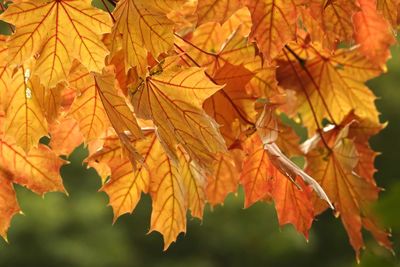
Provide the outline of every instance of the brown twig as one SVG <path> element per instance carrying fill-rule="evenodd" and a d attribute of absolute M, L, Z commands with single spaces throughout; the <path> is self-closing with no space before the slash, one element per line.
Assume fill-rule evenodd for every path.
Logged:
<path fill-rule="evenodd" d="M 304 85 L 303 84 L 301 79 L 296 71 L 295 67 L 292 64 L 286 51 L 284 50 L 283 49 L 284 54 L 293 70 L 300 85 L 304 94 L 305 94 L 306 98 L 311 110 L 315 123 L 317 127 L 318 132 L 325 147 L 330 151 L 331 151 L 331 149 L 325 139 L 323 135 L 323 131 L 319 121 L 318 120 L 317 115 L 308 93 Z"/>
<path fill-rule="evenodd" d="M 321 93 L 319 86 L 316 83 L 312 76 L 312 75 L 308 69 L 305 64 L 307 62 L 298 55 L 287 45 L 286 44 L 284 48 L 290 53 L 290 54 L 294 56 L 299 63 L 301 67 L 305 72 L 310 79 L 316 89 L 317 92 L 321 100 L 323 105 L 327 112 L 332 124 L 333 124 L 336 126 L 337 124 L 334 119 L 332 114 L 329 109 L 327 104 Z"/>
<path fill-rule="evenodd" d="M 105 2 L 106 1 L 102 0 L 101 1 L 109 14 L 111 17 L 114 23 L 115 23 L 115 19 L 111 11 L 108 6 Z M 107 2 L 111 3 L 113 2 L 109 1 Z"/>

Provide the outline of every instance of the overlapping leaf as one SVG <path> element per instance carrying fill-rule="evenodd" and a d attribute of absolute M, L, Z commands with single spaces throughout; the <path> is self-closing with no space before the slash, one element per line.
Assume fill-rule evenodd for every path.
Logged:
<path fill-rule="evenodd" d="M 74 58 L 78 59 L 89 71 L 100 71 L 104 65 L 104 61 L 105 57 L 108 53 L 106 48 L 100 40 L 100 35 L 110 31 L 111 25 L 111 20 L 108 14 L 103 11 L 93 8 L 88 1 L 79 1 L 81 0 L 70 1 L 64 0 L 60 1 L 56 0 L 40 1 L 32 0 L 34 1 L 23 1 L 12 4 L 1 16 L 0 19 L 8 22 L 16 26 L 16 31 L 8 42 L 9 46 L 9 58 L 12 63 L 21 64 L 36 55 L 37 58 L 34 69 L 34 73 L 43 76 L 42 83 L 50 87 L 62 80 L 66 80 Z"/>
<path fill-rule="evenodd" d="M 136 66 L 141 73 L 145 75 L 147 68 L 147 52 L 152 53 L 156 58 L 159 54 L 168 50 L 173 47 L 173 24 L 167 17 L 165 13 L 154 7 L 151 2 L 143 0 L 138 1 L 130 0 L 123 0 L 118 2 L 115 10 L 113 13 L 116 20 L 113 29 L 112 38 L 114 41 L 111 47 L 112 56 L 122 47 L 125 57 L 125 64 L 127 69 Z M 166 7 L 165 2 L 161 7 L 162 11 Z"/>
<path fill-rule="evenodd" d="M 356 0 L 310 0 L 309 3 L 311 14 L 317 21 L 320 25 L 325 34 L 330 46 L 334 48 L 342 41 L 351 41 L 353 37 L 354 32 L 353 21 L 352 23 L 353 16 L 358 9 L 356 4 Z"/>
<path fill-rule="evenodd" d="M 80 130 L 84 137 L 86 142 L 94 140 L 102 135 L 106 131 L 110 124 L 98 90 L 97 90 L 95 81 L 93 75 L 88 72 L 84 67 L 78 65 L 69 77 L 70 87 L 76 90 L 78 94 L 68 112 L 70 116 L 71 116 L 78 122 Z"/>
<path fill-rule="evenodd" d="M 350 111 L 355 110 L 356 115 L 365 118 L 369 118 L 376 123 L 378 123 L 378 113 L 374 103 L 375 99 L 374 95 L 364 84 L 364 82 L 378 75 L 381 71 L 380 67 L 372 64 L 356 49 L 341 49 L 336 51 L 333 55 L 326 51 L 321 49 L 316 45 L 310 44 L 306 50 L 302 50 L 301 46 L 294 45 L 285 50 L 284 60 L 280 63 L 282 67 L 277 71 L 279 81 L 284 88 L 296 90 L 298 99 L 297 104 L 298 111 L 301 115 L 305 126 L 312 131 L 316 128 L 314 115 L 319 123 L 324 117 L 335 122 L 340 122 Z"/>
<path fill-rule="evenodd" d="M 201 106 L 205 99 L 221 89 L 221 86 L 215 85 L 204 75 L 204 70 L 197 68 L 189 68 L 187 69 L 170 69 L 163 72 L 159 75 L 155 75 L 147 78 L 144 84 L 134 92 L 132 99 L 135 110 L 138 116 L 147 119 L 151 119 L 157 128 L 158 135 L 165 149 L 172 158 L 176 158 L 176 145 L 180 143 L 196 163 L 206 167 L 211 165 L 214 158 L 213 153 L 225 150 L 225 146 L 224 141 L 219 133 L 217 124 L 205 113 Z"/>
<path fill-rule="evenodd" d="M 389 47 L 395 42 L 390 26 L 389 22 L 387 22 L 381 14 L 379 14 L 376 8 L 376 1 L 358 0 L 361 10 L 354 15 L 355 41 L 361 45 L 360 50 L 371 62 L 383 67 L 390 55 Z"/>
<path fill-rule="evenodd" d="M 110 204 L 113 208 L 114 214 L 114 221 L 120 216 L 126 213 L 132 213 L 140 199 L 141 193 L 144 192 L 148 192 L 150 181 L 150 175 L 149 170 L 144 167 L 145 165 L 152 168 L 155 160 L 157 159 L 159 151 L 156 143 L 158 142 L 155 135 L 151 135 L 144 139 L 135 143 L 135 147 L 139 153 L 143 156 L 144 164 L 139 166 L 134 170 L 131 162 L 128 157 L 124 156 L 123 147 L 118 137 L 119 136 L 112 136 L 107 138 L 102 149 L 91 156 L 88 160 L 89 162 L 93 161 L 102 164 L 106 164 L 110 169 L 110 180 L 102 186 L 102 191 L 107 193 L 110 199 Z M 102 172 L 97 168 L 96 168 L 100 174 Z"/>
<path fill-rule="evenodd" d="M 325 147 L 324 143 L 321 140 L 316 143 L 316 147 L 308 153 L 308 171 L 321 185 L 326 191 L 334 205 L 338 215 L 340 215 L 345 228 L 349 236 L 350 242 L 356 252 L 358 258 L 360 250 L 364 244 L 361 229 L 364 227 L 372 232 L 379 242 L 383 245 L 390 248 L 391 245 L 388 239 L 388 234 L 376 225 L 374 217 L 372 217 L 369 205 L 378 198 L 379 189 L 371 179 L 373 177 L 363 177 L 355 172 L 356 168 L 359 163 L 359 154 L 364 152 L 362 150 L 358 151 L 354 141 L 348 138 L 351 125 L 346 125 L 341 131 L 334 128 L 324 136 L 325 142 L 329 147 Z M 316 213 L 320 213 L 326 208 L 326 204 L 316 199 L 315 204 L 315 209 Z"/>
<path fill-rule="evenodd" d="M 197 6 L 198 23 L 201 24 L 212 21 L 223 23 L 236 11 L 242 6 L 241 1 L 223 0 L 199 0 Z"/>
<path fill-rule="evenodd" d="M 251 14 L 253 23 L 251 33 L 250 35 L 251 39 L 257 42 L 258 46 L 265 58 L 270 60 L 279 54 L 284 45 L 295 38 L 296 30 L 296 20 L 297 16 L 295 3 L 291 0 L 283 0 L 279 1 L 269 0 L 246 0 L 244 2 L 249 9 Z"/>
<path fill-rule="evenodd" d="M 33 147 L 37 147 L 39 140 L 42 136 L 47 135 L 47 122 L 45 118 L 45 114 L 39 102 L 39 96 L 43 94 L 43 88 L 40 84 L 39 79 L 35 77 L 30 78 L 28 69 L 24 73 L 24 68 L 20 68 L 11 80 L 6 84 L 6 93 L 7 95 L 5 103 L 6 114 L 4 122 L 4 134 L 13 137 L 17 144 L 22 147 L 25 151 L 29 151 Z"/>

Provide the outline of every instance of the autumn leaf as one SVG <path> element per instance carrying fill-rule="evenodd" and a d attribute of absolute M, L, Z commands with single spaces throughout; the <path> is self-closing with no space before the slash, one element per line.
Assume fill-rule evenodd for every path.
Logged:
<path fill-rule="evenodd" d="M 8 51 L 7 47 L 6 46 L 6 41 L 7 37 L 2 35 L 0 35 L 0 86 L 0 108 L 2 109 L 6 108 L 4 106 L 6 103 L 7 96 L 7 92 L 6 88 L 8 87 L 10 82 L 12 79 L 12 71 L 8 66 L 6 59 Z"/>
<path fill-rule="evenodd" d="M 128 132 L 132 135 L 137 138 L 142 138 L 142 133 L 140 128 L 133 113 L 127 104 L 125 99 L 120 95 L 118 93 L 116 86 L 116 82 L 115 75 L 111 69 L 107 69 L 102 75 L 95 75 L 95 86 L 111 124 L 117 133 L 118 134 Z"/>
<path fill-rule="evenodd" d="M 240 176 L 240 180 L 245 192 L 245 202 L 244 207 L 247 208 L 256 202 L 266 198 L 271 198 L 271 196 L 273 181 L 276 178 L 274 174 L 274 167 L 258 135 L 254 135 L 251 139 L 247 140 L 248 142 L 245 147 L 245 150 L 247 155 L 243 163 L 243 169 Z"/>
<path fill-rule="evenodd" d="M 242 24 L 234 21 L 236 19 L 232 18 L 222 25 L 218 23 L 208 23 L 201 25 L 194 31 L 191 40 L 175 35 L 178 37 L 175 44 L 176 51 L 181 57 L 185 65 L 190 66 L 202 67 L 206 68 L 206 73 L 210 76 L 214 76 L 217 70 L 222 67 L 227 63 L 237 66 L 242 64 L 244 65 L 253 61 L 255 57 L 255 49 L 254 45 L 248 43 L 248 39 L 244 36 Z M 234 27 L 233 31 L 229 28 Z"/>
<path fill-rule="evenodd" d="M 106 131 L 110 124 L 100 96 L 99 90 L 97 90 L 95 81 L 93 76 L 82 66 L 78 64 L 69 77 L 69 86 L 77 91 L 78 96 L 74 100 L 68 112 L 69 116 L 71 116 L 78 122 L 80 130 L 84 137 L 86 142 L 94 140 L 102 135 Z"/>
<path fill-rule="evenodd" d="M 152 197 L 152 212 L 151 217 L 150 232 L 155 231 L 162 233 L 164 240 L 164 251 L 168 248 L 171 243 L 175 241 L 179 233 L 186 232 L 186 216 L 187 202 L 185 196 L 185 192 L 184 185 L 179 172 L 179 168 L 174 161 L 171 160 L 163 150 L 162 146 L 158 142 L 156 149 L 159 153 L 157 154 L 156 161 L 152 163 L 153 169 L 153 178 L 150 184 L 150 193 Z"/>
<path fill-rule="evenodd" d="M 50 144 L 51 149 L 58 155 L 70 155 L 76 147 L 77 148 L 83 141 L 83 137 L 80 131 L 78 122 L 72 118 L 63 117 L 59 121 L 54 123 L 50 125 L 49 132 L 51 137 Z"/>
<path fill-rule="evenodd" d="M 369 140 L 387 125 L 380 122 L 374 94 L 364 83 L 385 72 L 398 21 L 399 0 L 137 0 L 103 1 L 103 11 L 92 6 L 90 0 L 14 0 L 1 5 L 0 19 L 9 25 L 10 36 L 0 35 L 0 196 L 0 233 L 5 239 L 12 217 L 20 211 L 13 185 L 19 184 L 41 195 L 50 191 L 64 191 L 59 168 L 66 162 L 58 156 L 68 157 L 82 142 L 90 153 L 85 163 L 96 170 L 101 178 L 101 191 L 108 195 L 115 221 L 124 214 L 133 213 L 143 194 L 149 194 L 152 202 L 150 232 L 157 231 L 164 237 L 164 250 L 186 229 L 187 213 L 201 220 L 207 203 L 212 207 L 223 203 L 229 193 L 236 193 L 240 184 L 244 190 L 244 204 L 246 208 L 258 202 L 274 201 L 280 225 L 291 224 L 307 238 L 315 216 L 330 207 L 341 218 L 357 257 L 363 245 L 362 229 L 368 230 L 381 246 L 392 249 L 389 233 L 381 227 L 370 206 L 377 201 L 380 188 L 374 178 L 376 152 L 370 147 Z M 296 164 L 293 157 L 305 159 L 305 167 Z M 308 134 L 298 136 L 299 127 Z"/>
<path fill-rule="evenodd" d="M 371 62 L 380 66 L 384 66 L 390 55 L 389 47 L 396 42 L 391 31 L 389 23 L 385 20 L 383 16 L 379 14 L 376 8 L 376 1 L 357 0 L 360 6 L 361 10 L 354 15 L 355 41 L 361 45 L 360 50 Z"/>
<path fill-rule="evenodd" d="M 353 109 L 358 117 L 369 118 L 376 123 L 378 123 L 378 113 L 374 103 L 376 96 L 363 84 L 368 80 L 378 75 L 381 71 L 380 67 L 372 64 L 355 49 L 339 49 L 333 54 L 320 48 L 317 44 L 304 45 L 305 50 L 296 45 L 285 48 L 284 55 L 284 60 L 279 63 L 282 67 L 277 70 L 278 81 L 284 88 L 296 90 L 298 99 L 297 104 L 297 111 L 301 114 L 304 125 L 313 133 L 316 128 L 315 119 L 319 122 L 326 118 L 333 122 L 340 122 Z"/>
<path fill-rule="evenodd" d="M 381 12 L 382 12 L 383 15 L 388 21 L 392 26 L 392 27 L 396 28 L 396 27 L 398 20 L 398 8 L 399 4 L 400 4 L 398 0 L 378 0 L 377 3 L 377 10 Z"/>
<path fill-rule="evenodd" d="M 19 146 L 21 146 L 25 151 L 29 151 L 32 147 L 37 147 L 40 138 L 47 135 L 47 123 L 44 112 L 39 102 L 38 96 L 44 94 L 41 92 L 43 89 L 37 77 L 30 78 L 28 69 L 20 68 L 11 80 L 6 86 L 7 90 L 7 98 L 5 106 L 6 110 L 6 114 L 4 122 L 4 134 L 13 138 Z"/>
<path fill-rule="evenodd" d="M 272 192 L 272 197 L 274 201 L 280 225 L 291 224 L 308 239 L 308 234 L 314 218 L 314 211 L 313 204 L 311 200 L 312 194 L 312 190 L 300 179 L 296 179 L 297 186 L 281 173 L 279 171 L 275 171 L 274 178 L 275 176 Z"/>
<path fill-rule="evenodd" d="M 17 201 L 16 194 L 11 180 L 9 179 L 12 175 L 8 173 L 4 170 L 0 169 L 0 199 L 2 200 L 0 206 L 0 212 L 2 216 L 0 220 L 0 235 L 7 241 L 7 231 L 10 225 L 13 216 L 19 213 L 20 209 L 19 205 Z"/>
<path fill-rule="evenodd" d="M 213 172 L 209 175 L 207 179 L 206 192 L 207 199 L 209 203 L 213 206 L 223 203 L 228 194 L 237 191 L 237 185 L 239 180 L 240 166 L 237 166 L 234 157 L 235 157 L 234 153 L 230 152 L 232 153 L 218 154 L 213 166 Z"/>
<path fill-rule="evenodd" d="M 36 193 L 42 195 L 47 192 L 52 191 L 59 191 L 64 192 L 65 190 L 62 184 L 61 177 L 59 173 L 60 168 L 65 162 L 56 156 L 47 146 L 41 145 L 36 148 L 31 149 L 27 155 L 25 155 L 24 151 L 11 141 L 2 139 L 0 141 L 0 162 L 6 172 L 12 174 L 12 177 L 5 177 L 8 179 L 12 179 L 13 182 L 24 186 Z"/>
<path fill-rule="evenodd" d="M 100 40 L 100 35 L 110 31 L 111 25 L 111 20 L 108 14 L 91 6 L 88 1 L 47 0 L 49 1 L 40 0 L 42 1 L 25 1 L 12 4 L 0 17 L 3 20 L 16 26 L 16 32 L 12 36 L 8 42 L 9 52 L 9 59 L 12 63 L 21 64 L 25 62 L 37 54 L 38 56 L 35 62 L 34 73 L 43 77 L 42 82 L 46 86 L 51 87 L 55 86 L 59 81 L 66 80 L 74 58 L 78 60 L 90 71 L 100 71 L 104 65 L 104 59 L 108 52 L 106 48 Z"/>
<path fill-rule="evenodd" d="M 199 0 L 197 6 L 198 24 L 201 24 L 212 21 L 222 23 L 226 21 L 233 13 L 239 9 L 242 5 L 240 1 L 224 0 Z"/>
<path fill-rule="evenodd" d="M 144 164 L 140 165 L 134 170 L 131 162 L 124 152 L 124 147 L 121 143 L 118 136 L 112 136 L 107 138 L 102 149 L 90 156 L 86 161 L 109 165 L 110 171 L 110 179 L 105 183 L 101 189 L 109 196 L 111 205 L 114 212 L 114 221 L 123 214 L 128 213 L 132 213 L 140 199 L 142 192 L 148 193 L 151 172 L 150 174 L 147 166 L 152 168 L 155 160 L 160 152 L 158 146 L 156 136 L 153 134 L 140 141 L 135 141 L 135 147 L 139 153 L 143 156 Z"/>
<path fill-rule="evenodd" d="M 296 28 L 296 6 L 292 0 L 272 1 L 274 0 L 258 0 L 256 1 L 250 0 L 243 1 L 250 11 L 253 23 L 250 35 L 250 39 L 256 41 L 260 50 L 266 59 L 270 60 L 276 57 L 284 46 L 287 43 L 295 38 Z"/>
<path fill-rule="evenodd" d="M 357 165 L 359 160 L 359 153 L 356 148 L 354 141 L 348 138 L 349 129 L 350 125 L 346 125 L 341 130 L 333 129 L 321 138 L 325 138 L 325 143 L 330 147 L 323 147 L 325 146 L 321 139 L 316 144 L 315 148 L 310 151 L 307 156 L 308 164 L 307 171 L 321 184 L 333 203 L 337 212 L 340 216 L 344 226 L 349 236 L 350 242 L 356 252 L 357 257 L 359 257 L 359 251 L 364 245 L 361 228 L 371 229 L 375 234 L 380 233 L 378 241 L 382 244 L 390 248 L 390 244 L 387 233 L 370 223 L 375 220 L 371 213 L 369 205 L 378 198 L 379 188 L 369 179 L 359 176 L 355 171 Z M 326 204 L 318 200 L 314 200 L 315 212 L 318 214 L 325 210 Z"/>
<path fill-rule="evenodd" d="M 355 0 L 310 0 L 310 8 L 311 14 L 317 21 L 324 32 L 327 39 L 330 47 L 335 48 L 342 41 L 351 41 L 354 33 L 352 20 L 355 13 L 358 9 Z"/>
<path fill-rule="evenodd" d="M 125 62 L 126 70 L 136 66 L 141 74 L 145 74 L 147 70 L 147 52 L 151 52 L 155 58 L 161 53 L 165 52 L 173 47 L 173 24 L 167 17 L 165 13 L 161 12 L 159 7 L 157 10 L 150 2 L 142 0 L 138 1 L 128 0 L 119 1 L 113 13 L 116 21 L 113 28 L 112 35 L 112 39 L 117 40 L 112 43 L 111 52 L 113 56 L 119 50 L 119 46 L 121 46 L 125 56 Z M 160 7 L 165 8 L 165 3 Z"/>
<path fill-rule="evenodd" d="M 194 161 L 202 166 L 209 167 L 214 158 L 213 153 L 224 150 L 225 146 L 224 141 L 218 130 L 218 126 L 205 112 L 201 106 L 205 99 L 209 97 L 214 93 L 221 89 L 221 86 L 216 85 L 207 79 L 202 69 L 196 68 L 187 68 L 189 69 L 168 70 L 161 73 L 161 74 L 148 77 L 143 85 L 134 92 L 133 91 L 132 101 L 135 111 L 139 117 L 146 119 L 151 119 L 157 128 L 157 132 L 162 143 L 167 152 L 172 158 L 177 158 L 175 146 L 180 143 Z"/>
<path fill-rule="evenodd" d="M 228 146 L 238 139 L 240 134 L 244 132 L 254 124 L 256 115 L 257 115 L 254 105 L 255 97 L 248 93 L 244 89 L 246 85 L 253 77 L 253 73 L 248 70 L 241 65 L 237 66 L 226 63 L 222 68 L 218 69 L 213 79 L 218 84 L 225 85 L 221 90 L 216 93 L 210 98 L 206 100 L 203 106 L 206 112 L 215 119 L 218 124 L 221 125 L 220 131 L 226 141 Z"/>
<path fill-rule="evenodd" d="M 183 149 L 178 149 L 178 156 L 180 169 L 180 173 L 183 180 L 184 187 L 186 191 L 187 203 L 188 208 L 191 212 L 191 215 L 202 220 L 204 208 L 206 203 L 206 182 L 207 178 L 205 172 L 198 166 L 194 163 Z"/>

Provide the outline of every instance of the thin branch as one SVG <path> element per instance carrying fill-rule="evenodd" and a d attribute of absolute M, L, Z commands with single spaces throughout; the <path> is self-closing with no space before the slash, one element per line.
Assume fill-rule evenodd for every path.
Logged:
<path fill-rule="evenodd" d="M 111 11 L 108 6 L 105 2 L 106 1 L 102 0 L 100 1 L 103 3 L 103 7 L 104 6 L 111 17 L 114 23 L 115 23 L 115 19 Z M 114 3 L 111 1 L 107 1 L 112 4 Z M 114 6 L 115 8 L 115 5 Z"/>
<path fill-rule="evenodd" d="M 337 124 L 334 119 L 332 114 L 329 109 L 327 104 L 321 93 L 319 86 L 316 83 L 312 76 L 312 75 L 308 69 L 305 64 L 307 62 L 298 55 L 287 45 L 285 45 L 285 48 L 290 54 L 294 56 L 299 63 L 301 67 L 305 72 L 315 87 L 318 94 L 321 99 L 322 103 L 328 114 L 329 118 L 334 125 L 337 126 Z"/>
<path fill-rule="evenodd" d="M 116 6 L 117 2 L 116 0 L 107 0 L 114 8 Z"/>
<path fill-rule="evenodd" d="M 214 53 L 211 53 L 200 48 L 191 42 L 185 39 L 176 33 L 174 33 L 174 35 L 186 43 L 193 47 L 197 50 L 207 55 L 215 57 L 218 57 L 218 55 Z"/>
<path fill-rule="evenodd" d="M 318 130 L 318 132 L 325 147 L 330 151 L 331 151 L 331 149 L 325 139 L 323 135 L 323 131 L 317 117 L 316 112 L 312 103 L 309 95 L 304 85 L 303 84 L 301 79 L 296 71 L 296 70 L 292 63 L 291 62 L 287 53 L 285 50 L 283 50 L 284 54 L 293 70 L 305 95 L 308 103 L 310 107 L 314 120 Z"/>

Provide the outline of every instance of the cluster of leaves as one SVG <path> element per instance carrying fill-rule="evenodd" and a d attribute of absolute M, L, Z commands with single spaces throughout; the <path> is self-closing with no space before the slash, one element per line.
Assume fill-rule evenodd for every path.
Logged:
<path fill-rule="evenodd" d="M 103 1 L 103 10 L 93 7 L 90 0 L 15 0 L 3 4 L 0 19 L 9 24 L 12 34 L 0 37 L 0 233 L 4 238 L 13 216 L 20 211 L 13 187 L 14 183 L 22 185 L 39 194 L 51 191 L 65 192 L 59 172 L 60 167 L 67 162 L 61 158 L 67 156 L 83 142 L 89 149 L 88 166 L 95 168 L 102 178 L 102 189 L 109 197 L 115 220 L 124 213 L 133 213 L 142 193 L 149 193 L 152 199 L 151 231 L 156 230 L 164 236 L 165 249 L 186 229 L 187 211 L 201 220 L 206 203 L 212 206 L 222 204 L 228 193 L 237 191 L 239 184 L 245 189 L 245 208 L 259 201 L 274 202 L 280 224 L 292 223 L 306 237 L 315 217 L 331 206 L 335 215 L 340 217 L 357 254 L 363 246 L 362 227 L 369 231 L 380 244 L 390 249 L 389 233 L 378 227 L 369 205 L 378 198 L 379 189 L 373 179 L 375 153 L 367 141 L 384 127 L 379 121 L 374 95 L 363 83 L 385 71 L 385 63 L 390 55 L 389 48 L 395 41 L 393 34 L 397 24 L 397 0 L 137 0 Z M 289 118 L 307 129 L 308 139 L 300 144 L 300 138 L 283 118 Z M 294 157 L 303 157 L 306 163 L 304 171 L 290 160 Z M 39 142 L 43 136 L 51 137 L 48 146 Z"/>

